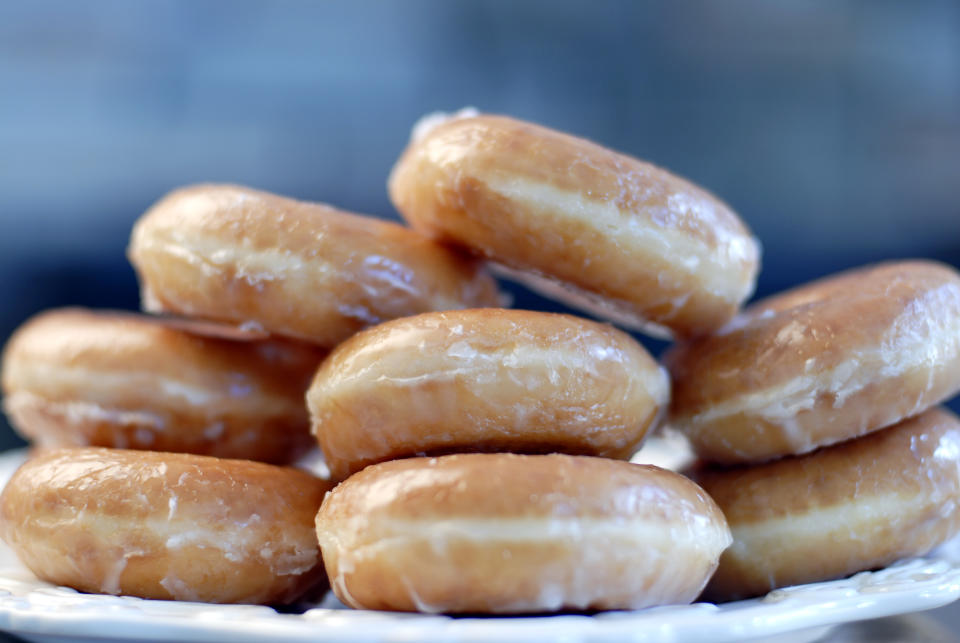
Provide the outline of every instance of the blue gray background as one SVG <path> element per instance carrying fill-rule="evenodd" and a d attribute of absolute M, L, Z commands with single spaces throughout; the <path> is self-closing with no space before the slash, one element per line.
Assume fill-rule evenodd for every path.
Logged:
<path fill-rule="evenodd" d="M 689 177 L 720 195 L 740 213 L 765 244 L 758 294 L 767 294 L 843 268 L 889 258 L 923 256 L 960 266 L 960 2 L 753 1 L 699 2 L 530 1 L 286 2 L 24 2 L 5 0 L 0 12 L 0 342 L 32 312 L 58 305 L 136 308 L 138 288 L 123 254 L 131 224 L 151 203 L 174 186 L 201 181 L 231 181 L 388 218 L 395 217 L 384 188 L 388 170 L 405 144 L 411 124 L 424 112 L 470 106 L 525 118 L 591 138 Z M 549 306 L 548 302 L 520 293 L 520 305 Z M 0 446 L 16 440 L 0 426 Z"/>

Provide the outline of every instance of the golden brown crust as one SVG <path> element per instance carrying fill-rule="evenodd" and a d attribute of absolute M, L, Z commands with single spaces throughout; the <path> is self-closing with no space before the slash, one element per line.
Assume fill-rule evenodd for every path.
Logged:
<path fill-rule="evenodd" d="M 722 508 L 734 536 L 734 544 L 725 552 L 704 596 L 711 600 L 727 600 L 759 595 L 778 587 L 834 579 L 860 571 L 888 565 L 902 558 L 924 554 L 960 531 L 960 419 L 944 409 L 935 407 L 922 415 L 873 434 L 811 453 L 762 465 L 700 471 L 694 477 Z"/>
<path fill-rule="evenodd" d="M 337 348 L 323 364 L 306 395 L 314 430 L 334 479 L 342 479 L 370 464 L 400 457 L 468 451 L 559 452 L 629 459 L 669 400 L 669 383 L 665 372 L 633 338 L 610 326 L 566 315 L 492 308 L 430 313 L 385 323 L 356 335 Z"/>
<path fill-rule="evenodd" d="M 725 204 L 700 188 L 653 165 L 614 152 L 582 139 L 505 117 L 486 115 L 448 120 L 412 142 L 394 167 L 388 186 L 393 204 L 413 226 L 441 240 L 460 244 L 511 268 L 531 272 L 565 284 L 577 291 L 574 305 L 613 308 L 618 321 L 632 319 L 634 324 L 664 326 L 682 336 L 704 333 L 725 323 L 752 291 L 759 261 L 759 246 L 741 221 Z"/>
<path fill-rule="evenodd" d="M 331 347 L 363 328 L 390 319 L 427 311 L 499 304 L 495 282 L 476 263 L 397 224 L 347 213 L 322 204 L 301 202 L 247 188 L 225 185 L 201 185 L 176 190 L 154 205 L 135 225 L 128 253 L 142 283 L 144 308 L 151 312 L 169 312 L 257 328 Z"/>
<path fill-rule="evenodd" d="M 371 466 L 348 479 L 327 496 L 317 516 L 317 531 L 333 590 L 341 600 L 355 607 L 409 611 L 514 613 L 571 609 L 624 609 L 691 601 L 701 589 L 730 538 L 722 515 L 704 492 L 684 477 L 661 469 L 604 459 L 561 455 L 469 454 L 393 461 Z"/>
<path fill-rule="evenodd" d="M 9 340 L 2 358 L 3 403 L 13 426 L 23 435 L 46 446 L 98 446 L 184 452 L 284 463 L 292 462 L 312 444 L 303 395 L 324 353 L 313 346 L 280 340 L 245 342 L 198 337 L 181 329 L 181 324 L 135 314 L 62 309 L 40 314 L 23 325 Z"/>
<path fill-rule="evenodd" d="M 239 460 L 227 460 L 193 455 L 91 448 L 46 450 L 23 465 L 13 476 L 0 497 L 0 534 L 25 565 L 43 580 L 87 592 L 132 595 L 146 598 L 228 603 L 290 603 L 324 579 L 312 522 L 329 484 L 298 470 Z"/>
<path fill-rule="evenodd" d="M 670 423 L 688 434 L 700 457 L 726 463 L 757 461 L 804 452 L 870 432 L 916 414 L 952 396 L 960 387 L 960 277 L 954 269 L 930 261 L 885 263 L 833 276 L 753 304 L 727 327 L 712 335 L 675 347 L 664 359 L 675 381 Z"/>

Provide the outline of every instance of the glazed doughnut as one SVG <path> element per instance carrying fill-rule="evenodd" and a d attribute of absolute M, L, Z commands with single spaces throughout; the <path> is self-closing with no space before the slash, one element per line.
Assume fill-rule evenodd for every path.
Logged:
<path fill-rule="evenodd" d="M 495 282 L 474 262 L 396 224 L 342 212 L 325 205 L 297 201 L 242 187 L 223 185 L 201 185 L 175 191 L 156 204 L 135 224 L 128 253 L 141 281 L 144 310 L 152 312 L 167 312 L 255 328 L 331 347 L 362 328 L 387 320 L 433 310 L 500 304 Z"/>
<path fill-rule="evenodd" d="M 414 138 L 392 171 L 388 188 L 394 205 L 412 226 L 442 241 L 463 245 L 511 270 L 511 274 L 537 290 L 633 328 L 642 328 L 660 336 L 701 334 L 728 321 L 753 290 L 759 261 L 759 245 L 731 209 L 706 191 L 655 166 L 609 150 L 588 141 L 506 117 L 470 115 L 446 119 L 431 118 L 414 129 Z"/>
<path fill-rule="evenodd" d="M 64 309 L 43 313 L 24 324 L 7 343 L 2 362 L 2 383 L 5 394 L 4 406 L 12 425 L 25 437 L 45 446 L 99 446 L 184 452 L 284 463 L 291 462 L 313 445 L 303 395 L 324 354 L 320 349 L 287 341 L 229 341 L 191 335 L 182 320 L 171 326 L 166 321 L 141 315 Z"/>
<path fill-rule="evenodd" d="M 960 387 L 960 276 L 955 270 L 934 262 L 916 261 L 884 264 L 843 273 L 758 302 L 719 332 L 675 348 L 664 359 L 674 381 L 670 424 L 686 433 L 701 458 L 723 463 L 761 461 L 789 454 L 800 454 L 867 433 L 916 414 L 952 396 Z"/>
<path fill-rule="evenodd" d="M 42 580 L 87 592 L 130 595 L 146 598 L 226 603 L 289 603 L 323 581 L 323 571 L 312 523 L 329 484 L 298 470 L 241 460 L 228 460 L 196 455 L 90 448 L 52 450 L 26 462 L 13 476 L 0 497 L 0 534 L 22 562 Z"/>
<path fill-rule="evenodd" d="M 924 554 L 960 531 L 960 422 L 952 413 L 936 407 L 920 416 L 865 437 L 811 453 L 758 466 L 700 472 L 696 478 L 719 505 L 729 522 L 734 542 L 725 552 L 704 596 L 711 600 L 728 600 L 759 595 L 779 587 L 835 579 L 860 571 L 886 566 L 900 559 Z"/>
<path fill-rule="evenodd" d="M 514 613 L 598 609 L 639 609 L 647 606 L 690 602 L 698 595 L 730 540 L 729 529 L 714 502 L 696 485 L 680 475 L 657 468 L 604 459 L 562 455 L 469 454 L 392 461 L 369 467 L 342 483 L 326 497 L 316 519 L 318 537 L 333 591 L 345 604 L 359 608 L 442 613 Z"/>
<path fill-rule="evenodd" d="M 566 315 L 492 308 L 432 313 L 391 321 L 360 333 L 339 346 L 322 365 L 306 395 L 314 430 L 334 479 L 342 479 L 372 463 L 408 456 L 466 451 L 560 452 L 627 459 L 632 455 L 669 400 L 669 381 L 665 372 L 633 338 L 610 326 Z"/>

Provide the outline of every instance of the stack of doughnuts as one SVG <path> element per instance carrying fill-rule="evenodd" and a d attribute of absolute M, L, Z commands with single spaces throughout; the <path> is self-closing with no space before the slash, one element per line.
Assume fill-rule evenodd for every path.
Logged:
<path fill-rule="evenodd" d="M 664 358 L 674 378 L 670 424 L 685 434 L 704 463 L 690 474 L 720 503 L 735 536 L 704 596 L 714 601 L 757 596 L 782 586 L 834 579 L 924 553 L 960 531 L 960 419 L 937 405 L 960 391 L 960 273 L 947 266 L 923 260 L 881 264 L 839 274 L 754 303 L 721 330 L 675 346 Z"/>
<path fill-rule="evenodd" d="M 505 117 L 462 113 L 423 119 L 389 177 L 388 194 L 410 228 L 233 185 L 201 185 L 175 191 L 154 205 L 134 226 L 128 255 L 140 279 L 144 314 L 58 309 L 31 319 L 10 338 L 2 358 L 4 408 L 12 424 L 37 447 L 0 495 L 0 535 L 40 578 L 86 591 L 166 599 L 277 604 L 319 597 L 326 579 L 341 602 L 360 609 L 501 614 L 638 608 L 691 602 L 703 592 L 719 600 L 755 595 L 786 584 L 832 578 L 926 551 L 960 530 L 960 421 L 935 405 L 960 390 L 960 276 L 947 267 L 925 262 L 890 264 L 827 280 L 737 311 L 754 290 L 760 246 L 727 204 L 666 170 L 568 135 Z M 687 436 L 702 464 L 685 474 L 628 461 L 663 420 Z M 604 320 L 508 308 L 487 267 Z M 609 323 L 677 340 L 663 368 L 631 335 Z M 325 479 L 297 468 L 310 445 L 320 446 L 329 474 Z M 807 562 L 814 550 L 827 550 L 816 566 Z"/>
<path fill-rule="evenodd" d="M 27 322 L 10 338 L 3 355 L 4 408 L 13 426 L 37 445 L 37 453 L 12 478 L 0 499 L 0 534 L 37 577 L 85 591 L 204 602 L 287 603 L 314 595 L 326 582 L 313 520 L 331 482 L 288 466 L 315 444 L 303 395 L 328 349 L 365 326 L 426 311 L 499 304 L 497 286 L 479 262 L 398 225 L 234 186 L 199 186 L 174 192 L 152 207 L 134 226 L 129 255 L 142 280 L 144 310 L 164 316 L 67 309 L 46 312 Z"/>
<path fill-rule="evenodd" d="M 701 488 L 674 472 L 627 462 L 669 404 L 669 382 L 665 372 L 635 339 L 611 326 L 568 315 L 497 309 L 433 312 L 388 322 L 359 333 L 336 348 L 321 366 L 306 396 L 314 430 L 338 486 L 327 497 L 317 516 L 318 536 L 334 594 L 352 607 L 454 613 L 512 613 L 600 609 L 636 609 L 653 605 L 691 602 L 700 592 L 730 539 L 724 518 Z M 759 253 L 755 240 L 729 208 L 703 190 L 663 170 L 574 137 L 504 117 L 463 115 L 422 124 L 390 175 L 388 192 L 404 219 L 425 235 L 490 261 L 551 294 L 628 325 L 683 336 L 704 332 L 729 320 L 753 288 Z"/>

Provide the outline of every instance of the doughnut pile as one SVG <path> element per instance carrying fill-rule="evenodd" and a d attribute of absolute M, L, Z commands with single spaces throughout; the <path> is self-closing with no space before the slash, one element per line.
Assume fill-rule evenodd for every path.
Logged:
<path fill-rule="evenodd" d="M 721 329 L 673 347 L 664 358 L 674 380 L 669 423 L 687 436 L 704 465 L 689 473 L 712 495 L 726 515 L 734 538 L 704 596 L 713 601 L 757 596 L 786 585 L 834 579 L 926 553 L 960 531 L 960 420 L 936 405 L 960 392 L 960 276 L 954 268 L 928 261 L 904 261 L 851 270 L 754 303 Z"/>
<path fill-rule="evenodd" d="M 316 444 L 304 395 L 328 350 L 366 326 L 427 311 L 498 305 L 502 297 L 479 261 L 398 225 L 240 187 L 207 185 L 177 190 L 152 207 L 134 226 L 128 254 L 141 280 L 144 311 L 165 316 L 70 309 L 47 311 L 24 324 L 9 340 L 2 355 L 3 408 L 15 429 L 38 446 L 31 459 L 18 470 L 0 496 L 0 536 L 40 579 L 88 592 L 204 602 L 284 604 L 321 596 L 327 581 L 313 522 L 330 482 L 290 466 Z"/>
<path fill-rule="evenodd" d="M 923 261 L 884 264 L 841 274 L 739 310 L 754 290 L 760 246 L 730 207 L 698 186 L 651 165 L 578 138 L 506 117 L 464 113 L 423 119 L 389 177 L 388 195 L 411 228 L 238 186 L 200 185 L 179 189 L 157 202 L 134 226 L 128 253 L 141 284 L 143 314 L 63 309 L 39 314 L 10 337 L 2 356 L 3 407 L 14 428 L 38 446 L 0 494 L 0 536 L 39 578 L 83 591 L 189 601 L 277 604 L 319 600 L 326 587 L 352 608 L 459 614 L 509 614 L 628 609 L 755 596 L 784 585 L 832 579 L 925 553 L 960 530 L 960 420 L 937 405 L 960 391 L 960 275 L 950 267 Z M 620 326 L 678 340 L 661 366 L 633 336 L 609 324 L 571 315 L 508 309 L 488 268 Z M 686 437 L 700 462 L 684 474 L 628 461 L 663 420 Z M 328 478 L 305 472 L 304 453 L 315 444 L 324 454 Z"/>

